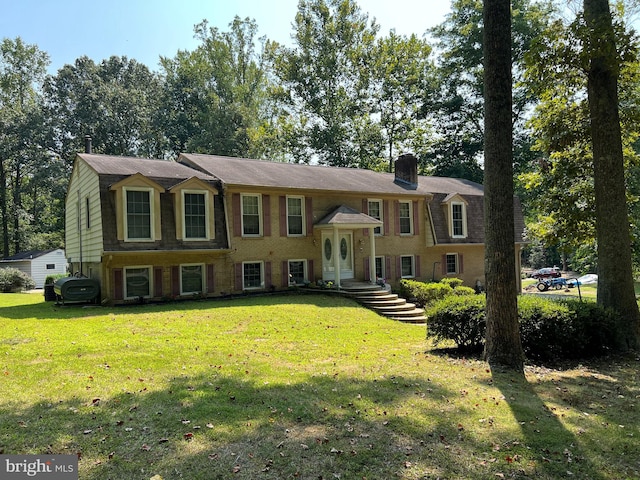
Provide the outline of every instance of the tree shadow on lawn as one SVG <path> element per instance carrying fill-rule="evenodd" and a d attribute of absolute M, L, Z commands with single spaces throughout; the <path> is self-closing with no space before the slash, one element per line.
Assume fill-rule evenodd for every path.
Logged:
<path fill-rule="evenodd" d="M 638 478 L 640 467 L 639 450 L 636 405 L 638 397 L 637 372 L 635 368 L 618 368 L 615 357 L 595 363 L 596 369 L 580 366 L 569 372 L 565 372 L 533 367 L 527 368 L 530 381 L 520 375 L 504 372 L 492 372 L 493 385 L 499 388 L 520 425 L 527 448 L 541 452 L 545 462 L 563 462 L 566 467 L 566 474 L 578 478 L 600 479 L 609 478 Z M 557 449 L 559 445 L 564 445 L 564 449 Z M 549 445 L 552 438 L 555 446 Z M 544 400 L 538 392 L 545 394 Z"/>
<path fill-rule="evenodd" d="M 473 418 L 473 405 L 459 403 L 460 394 L 425 378 L 393 377 L 362 379 L 340 375 L 315 375 L 305 380 L 284 384 L 273 384 L 224 376 L 213 365 L 211 373 L 175 377 L 162 390 L 125 392 L 110 398 L 85 397 L 51 403 L 47 400 L 23 409 L 18 405 L 0 410 L 0 449 L 6 454 L 50 453 L 54 454 L 80 454 L 80 477 L 84 480 L 148 479 L 157 474 L 163 478 L 218 479 L 279 479 L 290 478 L 313 479 L 466 478 L 470 479 L 507 478 L 559 478 L 564 471 L 559 462 L 546 464 L 529 458 L 521 464 L 496 455 L 495 442 L 513 443 L 511 425 L 502 432 L 499 426 L 486 427 L 493 440 L 486 440 L 482 431 L 462 427 L 460 422 Z M 547 425 L 569 446 L 574 439 L 559 423 L 550 421 Z M 531 412 L 513 406 L 516 417 L 528 420 Z M 533 435 L 523 429 L 524 438 L 537 449 Z M 507 378 L 497 382 L 510 395 Z M 543 409 L 542 401 L 535 401 L 533 409 Z M 588 475 L 580 478 L 600 478 L 587 469 Z"/>

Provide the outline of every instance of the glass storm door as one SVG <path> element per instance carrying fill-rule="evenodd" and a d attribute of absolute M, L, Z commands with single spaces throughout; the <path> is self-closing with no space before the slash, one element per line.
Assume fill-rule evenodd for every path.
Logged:
<path fill-rule="evenodd" d="M 335 280 L 335 275 L 336 255 L 339 264 L 341 280 L 354 278 L 353 259 L 352 232 L 339 232 L 336 246 L 333 232 L 323 232 L 322 237 L 323 281 Z"/>

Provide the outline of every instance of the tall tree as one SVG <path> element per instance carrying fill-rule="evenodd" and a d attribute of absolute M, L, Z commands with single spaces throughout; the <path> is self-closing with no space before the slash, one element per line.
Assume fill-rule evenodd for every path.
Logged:
<path fill-rule="evenodd" d="M 2 248 L 4 256 L 9 255 L 11 246 L 14 252 L 21 251 L 24 237 L 22 226 L 30 220 L 23 206 L 24 187 L 33 177 L 34 166 L 46 163 L 50 158 L 42 147 L 43 125 L 40 87 L 49 61 L 47 54 L 34 45 L 27 44 L 19 37 L 14 40 L 4 39 L 0 45 L 0 214 L 2 225 Z"/>
<path fill-rule="evenodd" d="M 288 107 L 297 121 L 297 129 L 306 147 L 304 158 L 295 160 L 309 161 L 314 156 L 322 163 L 337 166 L 367 166 L 380 156 L 381 136 L 371 118 L 372 108 L 369 95 L 370 75 L 369 65 L 379 27 L 364 14 L 353 0 L 300 0 L 294 26 L 294 48 L 281 47 L 275 57 L 275 72 L 283 87 L 281 93 L 287 95 Z M 361 143 L 367 139 L 375 139 L 367 145 Z"/>
<path fill-rule="evenodd" d="M 52 147 L 59 156 L 71 162 L 75 153 L 83 149 L 85 135 L 91 134 L 95 151 L 106 154 L 162 157 L 164 153 L 164 138 L 154 122 L 160 96 L 160 83 L 158 77 L 145 66 L 135 60 L 122 57 L 113 56 L 97 64 L 87 57 L 80 57 L 71 65 L 66 65 L 54 76 L 47 78 L 44 89 L 51 126 L 51 135 L 55 142 Z"/>
<path fill-rule="evenodd" d="M 433 89 L 435 67 L 430 60 L 431 48 L 425 40 L 419 38 L 414 34 L 409 37 L 398 35 L 392 30 L 389 35 L 378 40 L 375 47 L 371 83 L 375 110 L 379 117 L 385 141 L 389 172 L 392 171 L 394 158 L 403 151 L 424 152 L 428 147 L 425 143 L 425 139 L 431 137 L 429 125 L 425 119 L 420 117 L 420 101 L 425 91 Z"/>
<path fill-rule="evenodd" d="M 517 308 L 517 291 L 514 238 L 513 193 L 513 171 L 512 158 L 513 132 L 511 116 L 512 112 L 511 39 L 511 0 L 484 0 L 483 12 L 484 28 L 483 42 L 484 60 L 484 99 L 485 187 L 485 267 L 487 298 L 486 305 L 486 333 L 485 356 L 491 367 L 506 367 L 523 373 L 524 357 L 520 336 Z"/>
<path fill-rule="evenodd" d="M 429 90 L 424 100 L 423 114 L 432 119 L 437 133 L 433 145 L 426 156 L 425 161 L 434 175 L 461 177 L 482 183 L 483 171 L 480 163 L 483 150 L 483 56 L 482 45 L 483 25 L 481 0 L 453 0 L 451 10 L 444 22 L 430 31 L 436 41 L 434 46 L 438 54 L 438 89 Z M 530 139 L 524 125 L 528 110 L 535 101 L 527 85 L 522 82 L 524 70 L 524 52 L 528 51 L 533 41 L 544 31 L 553 9 L 547 0 L 512 0 L 512 56 L 514 81 L 512 118 L 514 125 L 515 155 L 514 160 L 517 168 L 520 164 L 526 165 L 530 159 L 529 148 Z"/>
<path fill-rule="evenodd" d="M 635 296 L 631 264 L 631 254 L 628 210 L 626 202 L 623 153 L 618 106 L 618 89 L 619 57 L 616 47 L 615 34 L 608 0 L 584 0 L 584 16 L 588 34 L 586 48 L 589 54 L 588 79 L 588 95 L 591 124 L 591 135 L 593 151 L 593 169 L 596 210 L 596 230 L 598 250 L 598 303 L 606 307 L 611 307 L 617 311 L 616 339 L 618 348 L 623 350 L 640 348 L 640 314 Z"/>
<path fill-rule="evenodd" d="M 260 156 L 260 130 L 265 122 L 268 80 L 265 63 L 265 38 L 257 38 L 258 27 L 254 20 L 235 18 L 230 24 L 230 31 L 222 32 L 205 21 L 195 27 L 195 36 L 202 43 L 192 52 L 180 51 L 173 59 L 165 58 L 161 60 L 165 81 L 163 108 L 163 124 L 169 138 L 172 153 L 177 154 L 185 150 L 216 154 L 240 156 Z"/>

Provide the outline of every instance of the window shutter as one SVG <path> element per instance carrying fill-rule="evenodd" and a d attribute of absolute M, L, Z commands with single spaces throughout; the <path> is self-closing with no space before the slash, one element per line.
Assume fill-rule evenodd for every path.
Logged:
<path fill-rule="evenodd" d="M 214 293 L 215 289 L 214 278 L 214 266 L 213 264 L 209 264 L 205 267 L 207 267 L 207 292 L 210 293 Z"/>
<path fill-rule="evenodd" d="M 304 201 L 305 203 L 305 208 L 306 230 L 307 236 L 313 236 L 313 206 L 311 197 L 305 197 Z"/>
<path fill-rule="evenodd" d="M 391 268 L 391 257 L 385 257 L 385 276 L 386 274 L 387 278 L 391 278 L 392 273 Z"/>
<path fill-rule="evenodd" d="M 382 234 L 387 236 L 390 232 L 390 221 L 389 214 L 390 216 L 389 207 L 389 201 L 384 199 L 383 204 L 383 230 Z"/>
<path fill-rule="evenodd" d="M 441 259 L 442 275 L 445 276 L 446 276 L 447 272 L 447 258 L 446 254 L 443 254 Z"/>
<path fill-rule="evenodd" d="M 279 196 L 279 219 L 280 237 L 286 237 L 288 233 L 287 230 L 287 201 L 286 196 Z"/>
<path fill-rule="evenodd" d="M 281 281 L 282 287 L 286 288 L 287 287 L 289 286 L 289 280 L 288 265 L 288 261 L 282 261 L 282 266 Z"/>
<path fill-rule="evenodd" d="M 124 296 L 123 273 L 122 269 L 118 268 L 112 270 L 113 276 L 113 294 L 114 300 L 123 300 Z"/>
<path fill-rule="evenodd" d="M 459 273 L 462 274 L 463 272 L 463 256 L 462 254 L 458 254 L 458 260 L 459 266 L 458 264 Z"/>
<path fill-rule="evenodd" d="M 307 280 L 310 282 L 314 282 L 314 262 L 313 260 L 309 260 L 308 263 L 308 269 L 307 276 L 308 276 Z"/>
<path fill-rule="evenodd" d="M 400 222 L 399 201 L 395 199 L 394 204 L 394 219 L 395 233 L 396 235 L 400 235 Z"/>
<path fill-rule="evenodd" d="M 399 279 L 402 277 L 402 271 L 401 258 L 402 257 L 398 256 L 396 258 L 396 278 Z"/>
<path fill-rule="evenodd" d="M 263 223 L 263 236 L 271 236 L 271 220 L 270 199 L 270 195 L 262 195 L 262 201 Z"/>
<path fill-rule="evenodd" d="M 164 293 L 163 290 L 163 267 L 154 267 L 153 272 L 154 279 L 153 282 L 153 297 L 162 297 Z"/>
<path fill-rule="evenodd" d="M 236 263 L 235 266 L 235 290 L 238 291 L 242 291 L 243 289 L 243 267 L 242 263 Z"/>
<path fill-rule="evenodd" d="M 232 208 L 233 228 L 233 232 L 234 236 L 239 237 L 242 235 L 242 213 L 240 197 L 240 193 L 234 193 L 232 196 Z"/>
<path fill-rule="evenodd" d="M 265 272 L 264 276 L 265 280 L 265 288 L 271 288 L 272 284 L 272 266 L 271 262 L 265 262 Z"/>
<path fill-rule="evenodd" d="M 178 296 L 180 293 L 180 270 L 179 266 L 171 266 L 171 291 L 173 296 Z"/>
<path fill-rule="evenodd" d="M 419 221 L 420 216 L 419 213 L 418 205 L 418 201 L 413 201 L 413 231 L 414 235 L 418 235 L 420 234 Z"/>
<path fill-rule="evenodd" d="M 415 258 L 415 271 L 414 273 L 415 277 L 419 277 L 421 276 L 420 259 L 420 255 L 416 255 Z"/>
<path fill-rule="evenodd" d="M 368 200 L 366 199 L 362 199 L 362 211 L 363 213 L 368 215 Z M 369 234 L 369 229 L 367 228 L 363 228 L 363 234 L 364 236 L 368 236 Z"/>

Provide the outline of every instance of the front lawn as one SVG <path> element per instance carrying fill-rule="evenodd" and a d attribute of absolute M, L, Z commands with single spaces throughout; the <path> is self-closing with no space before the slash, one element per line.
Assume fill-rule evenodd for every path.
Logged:
<path fill-rule="evenodd" d="M 640 477 L 639 359 L 633 356 L 559 370 L 528 366 L 526 383 L 507 374 L 491 377 L 485 362 L 443 354 L 427 345 L 424 327 L 389 321 L 347 299 L 324 295 L 276 296 L 127 307 L 57 307 L 34 294 L 2 294 L 0 306 L 0 454 L 50 453 L 79 455 L 80 480 L 215 479 L 479 479 L 518 478 L 632 479 Z"/>

